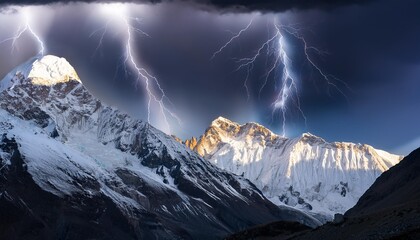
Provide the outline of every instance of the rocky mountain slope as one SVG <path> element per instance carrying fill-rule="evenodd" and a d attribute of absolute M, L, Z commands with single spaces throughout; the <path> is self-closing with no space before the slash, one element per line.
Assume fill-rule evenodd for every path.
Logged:
<path fill-rule="evenodd" d="M 400 161 L 401 157 L 374 148 L 368 145 L 340 142 L 329 143 L 319 137 L 306 133 L 294 139 L 285 138 L 277 135 L 261 125 L 254 123 L 249 123 L 241 125 L 219 116 L 211 125 L 193 148 L 197 152 L 216 166 L 251 180 L 271 201 L 279 205 L 285 205 L 294 207 L 316 215 L 321 219 L 330 220 L 335 213 L 343 213 L 355 205 L 361 195 L 366 191 L 379 175 Z"/>
<path fill-rule="evenodd" d="M 420 239 L 420 152 L 420 147 L 407 156 L 398 164 L 382 174 L 360 199 L 356 205 L 346 213 L 342 221 L 334 224 L 328 224 L 314 230 L 308 231 L 293 239 L 336 239 L 337 234 L 343 239 Z"/>
<path fill-rule="evenodd" d="M 149 125 L 103 103 L 97 99 L 84 87 L 73 68 L 65 59 L 52 56 L 47 56 L 40 58 L 34 58 L 15 69 L 0 82 L 0 204 L 0 239 L 216 239 L 249 226 L 278 220 L 297 221 L 313 227 L 319 224 L 315 219 L 291 208 L 280 208 L 268 201 L 252 183 L 244 178 L 219 169 L 174 139 Z"/>
<path fill-rule="evenodd" d="M 364 215 L 385 210 L 393 206 L 399 206 L 410 205 L 410 203 L 416 203 L 420 204 L 420 149 L 417 149 L 407 156 L 398 164 L 382 174 L 366 192 L 362 196 L 353 208 L 346 212 L 346 216 L 351 217 L 353 216 Z"/>

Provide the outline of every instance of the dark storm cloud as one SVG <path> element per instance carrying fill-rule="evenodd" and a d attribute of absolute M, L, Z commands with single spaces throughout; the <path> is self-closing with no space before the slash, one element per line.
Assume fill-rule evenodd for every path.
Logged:
<path fill-rule="evenodd" d="M 17 9 L 16 9 L 12 7 L 0 7 L 0 14 L 8 15 L 17 13 L 18 12 Z"/>
<path fill-rule="evenodd" d="M 11 4 L 18 5 L 42 5 L 56 3 L 60 3 L 83 2 L 87 3 L 104 2 L 117 2 L 140 3 L 152 3 L 150 4 L 165 2 L 174 2 L 191 3 L 191 4 L 217 10 L 245 12 L 252 11 L 275 12 L 281 12 L 293 9 L 332 9 L 341 6 L 357 4 L 364 4 L 374 0 L 244 0 L 246 1 L 240 0 L 114 0 L 116 1 L 108 0 L 37 0 L 33 1 L 27 0 L 7 0 L 0 3 L 0 4 L 7 5 Z"/>
<path fill-rule="evenodd" d="M 357 4 L 362 4 L 373 1 L 371 0 L 279 0 L 264 1 L 256 0 L 227 0 L 229 1 L 221 0 L 211 0 L 207 1 L 202 1 L 219 9 L 229 9 L 241 11 L 253 11 L 276 12 L 282 12 L 287 10 L 296 9 L 330 9 L 341 6 Z"/>

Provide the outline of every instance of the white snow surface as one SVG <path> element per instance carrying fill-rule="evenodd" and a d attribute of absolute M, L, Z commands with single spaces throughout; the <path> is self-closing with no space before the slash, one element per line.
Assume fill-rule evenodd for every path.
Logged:
<path fill-rule="evenodd" d="M 75 80 L 81 82 L 75 70 L 69 63 L 65 58 L 61 58 L 51 55 L 46 55 L 32 63 L 32 67 L 29 73 L 26 77 L 31 79 L 32 83 L 36 85 L 43 85 L 50 86 L 62 82 L 66 82 L 70 80 Z"/>
<path fill-rule="evenodd" d="M 315 214 L 320 214 L 330 220 L 335 213 L 343 213 L 355 205 L 360 197 L 371 185 L 380 174 L 399 162 L 403 157 L 377 150 L 368 145 L 342 142 L 329 143 L 322 139 L 309 133 L 305 133 L 295 139 L 290 139 L 279 136 L 257 123 L 238 124 L 222 117 L 214 120 L 199 141 L 196 150 L 211 162 L 221 168 L 243 176 L 251 181 L 273 202 L 279 205 L 288 205 Z"/>
<path fill-rule="evenodd" d="M 0 82 L 0 91 L 3 91 L 9 88 L 12 88 L 14 82 L 21 76 L 28 76 L 33 64 L 39 57 L 35 57 L 31 58 L 24 63 L 16 67 L 5 76 Z"/>
<path fill-rule="evenodd" d="M 13 82 L 16 82 L 17 79 L 24 79 L 28 78 L 34 85 L 42 85 L 51 86 L 58 83 L 69 82 L 67 81 L 74 80 L 80 82 L 80 79 L 75 70 L 65 58 L 60 58 L 56 56 L 50 55 L 42 56 L 38 55 L 29 59 L 24 63 L 18 66 L 8 73 L 0 82 L 0 91 L 3 91 L 9 88 L 13 87 Z"/>

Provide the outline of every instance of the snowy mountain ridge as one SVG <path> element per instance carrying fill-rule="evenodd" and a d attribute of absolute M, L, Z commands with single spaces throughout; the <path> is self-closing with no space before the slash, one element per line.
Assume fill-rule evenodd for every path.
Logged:
<path fill-rule="evenodd" d="M 1 81 L 0 96 L 0 206 L 9 206 L 0 210 L 1 214 L 13 220 L 11 229 L 21 229 L 20 233 L 36 233 L 46 239 L 52 236 L 80 238 L 109 239 L 215 239 L 249 226 L 277 220 L 297 221 L 313 227 L 319 224 L 317 220 L 305 214 L 290 208 L 280 208 L 268 201 L 249 180 L 219 169 L 180 143 L 147 123 L 133 118 L 115 108 L 106 105 L 89 93 L 67 61 L 53 56 L 32 59 L 16 68 Z M 18 237 L 13 232 L 0 232 L 0 238 Z M 26 235 L 20 238 L 34 238 Z"/>
<path fill-rule="evenodd" d="M 219 117 L 212 122 L 210 126 L 201 137 L 193 149 L 218 167 L 227 170 L 251 180 L 271 201 L 279 205 L 288 205 L 315 214 L 325 216 L 330 220 L 335 213 L 343 213 L 356 204 L 360 196 L 364 193 L 380 174 L 399 162 L 402 157 L 378 150 L 368 145 L 343 142 L 328 143 L 323 139 L 309 133 L 305 133 L 296 138 L 290 139 L 275 134 L 260 124 L 254 123 L 248 123 L 241 125 L 225 118 Z"/>
<path fill-rule="evenodd" d="M 39 85 L 48 85 L 48 86 L 63 82 L 67 82 L 71 80 L 75 80 L 76 81 L 81 82 L 75 70 L 66 59 L 50 55 L 48 55 L 36 60 L 32 65 L 30 72 L 26 75 L 29 80 L 31 78 L 32 84 Z"/>
<path fill-rule="evenodd" d="M 28 79 L 35 85 L 45 85 L 50 86 L 58 83 L 65 82 L 72 80 L 76 81 L 81 82 L 80 79 L 75 70 L 66 59 L 50 55 L 45 56 L 37 56 L 30 59 L 23 64 L 19 65 L 8 74 L 4 78 L 0 83 L 0 91 L 4 90 L 11 87 L 13 82 L 20 76 Z"/>

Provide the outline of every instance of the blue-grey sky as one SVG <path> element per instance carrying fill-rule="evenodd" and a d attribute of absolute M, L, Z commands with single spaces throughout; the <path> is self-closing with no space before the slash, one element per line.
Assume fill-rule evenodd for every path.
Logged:
<path fill-rule="evenodd" d="M 135 53 L 142 65 L 157 78 L 172 103 L 167 106 L 182 119 L 183 124 L 179 127 L 171 117 L 172 133 L 183 138 L 201 135 L 213 119 L 221 115 L 241 123 L 252 121 L 258 122 L 281 134 L 283 115 L 278 111 L 272 116 L 273 103 L 279 92 L 283 65 L 279 65 L 267 79 L 267 85 L 260 91 L 275 56 L 261 54 L 249 72 L 247 68 L 235 71 L 238 66 L 237 58 L 253 57 L 261 45 L 275 34 L 274 21 L 285 26 L 293 26 L 306 41 L 309 46 L 315 46 L 326 53 L 319 55 L 311 54 L 311 58 L 324 73 L 336 76 L 340 81 L 333 81 L 338 89 L 327 83 L 318 72 L 305 58 L 303 41 L 283 31 L 292 72 L 296 82 L 302 114 L 296 106 L 297 98 L 290 98 L 286 113 L 286 136 L 294 137 L 304 132 L 311 132 L 330 141 L 347 141 L 365 143 L 393 152 L 405 154 L 420 144 L 420 128 L 417 123 L 420 118 L 420 18 L 420 4 L 414 0 L 403 1 L 353 1 L 353 5 L 342 1 L 333 4 L 329 1 L 298 1 L 295 5 L 287 1 L 274 4 L 269 1 L 251 1 L 245 6 L 231 8 L 236 2 L 206 1 L 206 5 L 183 1 L 141 5 L 131 3 L 125 13 L 133 26 L 138 27 L 150 36 L 135 33 L 132 40 Z M 57 3 L 42 5 L 46 1 L 38 1 L 39 6 L 27 8 L 34 31 L 40 35 L 46 45 L 46 53 L 64 57 L 75 67 L 85 85 L 106 102 L 117 105 L 143 119 L 147 119 L 147 98 L 142 86 L 135 88 L 135 73 L 129 70 L 127 75 L 121 66 L 125 56 L 125 28 L 106 12 L 101 10 L 103 3 Z M 39 52 L 37 44 L 27 31 L 16 42 L 16 48 L 11 52 L 11 40 L 0 44 L 0 75 L 5 75 L 15 66 Z M 3 40 L 13 35 L 22 23 L 22 8 L 3 4 L 0 13 L 0 36 Z M 211 55 L 248 24 L 253 21 L 248 30 L 230 44 L 210 62 Z M 152 105 L 155 109 L 151 120 L 154 125 L 163 129 L 162 120 L 156 105 Z M 31 4 L 31 1 L 18 1 L 22 4 Z M 108 30 L 101 29 L 110 21 Z M 96 48 L 102 37 L 102 46 Z M 246 80 L 249 96 L 244 86 Z"/>

